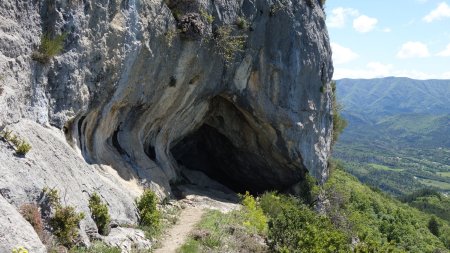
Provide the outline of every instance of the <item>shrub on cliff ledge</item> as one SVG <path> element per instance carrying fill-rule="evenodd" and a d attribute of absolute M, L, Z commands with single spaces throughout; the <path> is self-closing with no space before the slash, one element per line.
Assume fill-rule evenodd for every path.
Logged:
<path fill-rule="evenodd" d="M 234 59 L 236 54 L 243 51 L 247 36 L 243 35 L 233 35 L 233 29 L 229 26 L 220 26 L 215 33 L 215 38 L 216 50 L 218 54 L 222 57 L 226 64 L 231 64 Z"/>
<path fill-rule="evenodd" d="M 66 34 L 64 34 L 58 35 L 53 38 L 52 38 L 47 34 L 48 35 L 43 35 L 41 38 L 41 44 L 38 50 L 32 53 L 32 59 L 39 62 L 43 64 L 47 64 L 50 60 L 50 59 L 59 54 L 60 54 L 64 47 L 64 41 L 66 37 Z"/>
<path fill-rule="evenodd" d="M 109 232 L 110 217 L 108 208 L 107 204 L 102 203 L 100 197 L 97 193 L 93 193 L 90 197 L 89 202 L 89 207 L 91 211 L 91 216 L 98 228 L 98 232 L 103 235 L 107 235 Z"/>
<path fill-rule="evenodd" d="M 44 195 L 47 199 L 52 209 L 54 209 L 54 214 L 50 217 L 49 224 L 52 232 L 58 239 L 59 243 L 67 247 L 72 247 L 79 234 L 79 225 L 80 221 L 84 218 L 84 213 L 77 213 L 75 207 L 71 206 L 67 206 L 63 207 L 61 204 L 58 192 L 56 189 L 52 189 L 44 188 L 43 191 Z"/>

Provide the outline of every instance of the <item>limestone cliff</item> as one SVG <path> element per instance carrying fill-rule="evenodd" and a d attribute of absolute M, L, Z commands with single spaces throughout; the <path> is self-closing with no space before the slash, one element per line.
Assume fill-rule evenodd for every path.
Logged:
<path fill-rule="evenodd" d="M 28 139 L 33 148 L 25 158 L 15 157 L 9 146 L 0 143 L 0 192 L 6 200 L 16 206 L 36 199 L 36 193 L 46 185 L 67 191 L 68 203 L 76 203 L 82 211 L 87 209 L 87 192 L 98 191 L 110 204 L 114 219 L 136 221 L 132 209 L 133 199 L 140 191 L 128 185 L 137 180 L 164 195 L 171 195 L 171 183 L 178 181 L 184 168 L 200 170 L 231 188 L 259 192 L 270 189 L 293 190 L 308 172 L 321 181 L 326 179 L 332 127 L 330 111 L 330 81 L 333 70 L 328 36 L 325 25 L 325 17 L 320 1 L 314 0 L 120 0 L 5 0 L 0 3 L 0 124 Z M 64 50 L 45 64 L 32 60 L 32 55 L 38 48 L 44 35 L 52 37 L 65 34 Z"/>

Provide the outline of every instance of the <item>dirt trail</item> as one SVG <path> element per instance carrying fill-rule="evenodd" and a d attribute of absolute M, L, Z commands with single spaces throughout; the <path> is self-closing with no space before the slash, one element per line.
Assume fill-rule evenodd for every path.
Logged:
<path fill-rule="evenodd" d="M 181 211 L 178 222 L 166 231 L 161 243 L 161 247 L 153 251 L 156 253 L 173 253 L 185 243 L 190 234 L 194 229 L 196 224 L 200 221 L 203 214 L 212 209 L 218 210 L 222 212 L 228 212 L 232 210 L 239 209 L 240 207 L 236 193 L 212 180 L 198 171 L 189 171 L 185 170 L 184 173 L 186 177 L 188 177 L 190 182 L 195 182 L 195 185 L 186 184 L 178 187 L 179 194 L 184 197 L 177 202 L 184 208 Z"/>
<path fill-rule="evenodd" d="M 202 215 L 206 212 L 204 208 L 198 207 L 189 206 L 182 210 L 179 218 L 179 222 L 167 230 L 162 243 L 162 247 L 155 250 L 155 253 L 169 253 L 176 252 L 176 249 L 180 248 L 186 240 L 191 232 L 194 228 L 197 223 L 201 220 Z"/>

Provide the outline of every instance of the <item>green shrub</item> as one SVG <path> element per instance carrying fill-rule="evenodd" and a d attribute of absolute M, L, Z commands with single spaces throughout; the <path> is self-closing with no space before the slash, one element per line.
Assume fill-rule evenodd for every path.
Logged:
<path fill-rule="evenodd" d="M 236 53 L 243 51 L 246 40 L 246 36 L 242 35 L 233 35 L 233 29 L 229 26 L 222 26 L 217 29 L 215 36 L 216 52 L 222 57 L 226 64 L 231 64 L 233 61 Z"/>
<path fill-rule="evenodd" d="M 244 18 L 246 17 L 237 17 L 236 21 L 236 25 L 237 25 L 239 29 L 243 30 L 247 30 L 249 27 L 248 21 Z"/>
<path fill-rule="evenodd" d="M 157 198 L 154 192 L 148 189 L 144 191 L 141 197 L 136 200 L 137 207 L 139 216 L 139 226 L 146 226 L 156 228 L 160 227 L 160 219 L 161 215 L 157 208 Z"/>
<path fill-rule="evenodd" d="M 32 57 L 32 59 L 41 63 L 44 64 L 49 63 L 50 59 L 57 55 L 61 53 L 64 47 L 64 41 L 66 37 L 66 34 L 64 34 L 58 35 L 53 38 L 52 39 L 50 35 L 46 34 L 41 37 L 41 44 L 38 51 L 33 52 Z"/>
<path fill-rule="evenodd" d="M 70 206 L 62 207 L 61 206 L 56 208 L 54 215 L 50 219 L 49 224 L 52 229 L 53 234 L 57 237 L 59 242 L 63 245 L 69 247 L 73 245 L 75 240 L 78 236 L 79 229 L 79 225 L 80 221 L 84 218 L 84 213 L 77 213 L 74 207 Z"/>
<path fill-rule="evenodd" d="M 264 214 L 263 210 L 258 204 L 254 197 L 247 192 L 241 196 L 243 205 L 245 210 L 244 218 L 245 218 L 243 225 L 252 232 L 255 232 L 261 234 L 265 233 L 267 229 L 267 218 Z M 251 231 L 255 229 L 257 231 Z"/>
<path fill-rule="evenodd" d="M 103 235 L 107 235 L 109 232 L 110 217 L 107 204 L 102 203 L 100 197 L 97 193 L 93 193 L 90 197 L 89 202 L 89 207 L 91 212 L 91 216 L 98 228 L 98 232 Z"/>
<path fill-rule="evenodd" d="M 342 117 L 340 113 L 343 109 L 341 104 L 337 102 L 336 89 L 336 82 L 332 80 L 331 84 L 332 90 L 332 101 L 333 123 L 333 131 L 332 142 L 332 146 L 336 143 L 339 137 L 339 136 L 347 126 L 347 121 Z"/>
<path fill-rule="evenodd" d="M 284 196 L 278 196 L 273 193 L 269 193 L 261 196 L 261 205 L 264 211 L 270 218 L 268 225 L 268 242 L 269 246 L 273 251 L 280 252 L 349 252 L 348 240 L 347 236 L 342 232 L 335 228 L 328 218 L 318 215 L 313 211 L 308 208 L 308 206 L 301 204 L 299 200 Z"/>
<path fill-rule="evenodd" d="M 210 24 L 212 24 L 214 20 L 214 17 L 205 10 L 203 9 L 201 9 L 200 12 L 200 14 L 205 21 Z"/>
<path fill-rule="evenodd" d="M 429 221 L 428 224 L 428 228 L 431 233 L 437 237 L 441 236 L 440 235 L 440 225 L 434 216 L 432 216 Z"/>
<path fill-rule="evenodd" d="M 77 239 L 79 231 L 79 224 L 82 219 L 84 219 L 84 213 L 77 213 L 75 207 L 69 206 L 63 207 L 60 202 L 58 191 L 55 189 L 50 189 L 46 187 L 42 190 L 48 200 L 49 205 L 55 210 L 53 215 L 49 218 L 49 225 L 53 234 L 57 237 L 58 241 L 63 245 L 67 247 L 70 247 L 74 245 L 75 239 Z"/>
<path fill-rule="evenodd" d="M 12 131 L 4 130 L 2 131 L 0 131 L 0 136 L 4 138 L 3 139 L 11 144 L 16 150 L 16 154 L 22 156 L 26 155 L 31 149 L 31 145 L 24 140 L 19 138 L 19 136 L 12 134 Z"/>
<path fill-rule="evenodd" d="M 17 145 L 16 153 L 19 155 L 23 156 L 27 154 L 31 149 L 31 145 L 23 140 L 22 140 L 18 146 Z"/>

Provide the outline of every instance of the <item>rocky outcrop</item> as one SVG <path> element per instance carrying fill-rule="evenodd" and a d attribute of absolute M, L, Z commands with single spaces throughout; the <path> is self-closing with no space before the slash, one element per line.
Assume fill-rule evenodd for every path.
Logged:
<path fill-rule="evenodd" d="M 27 249 L 32 250 L 31 252 L 42 253 L 46 252 L 46 249 L 35 232 L 34 232 L 33 228 L 18 212 L 15 208 L 11 205 L 1 196 L 0 197 L 0 252 L 12 252 L 12 250 L 16 248 L 23 247 Z"/>
<path fill-rule="evenodd" d="M 333 72 L 329 42 L 320 0 L 242 0 L 238 1 L 180 0 L 102 0 L 98 1 L 52 0 L 33 1 L 20 0 L 0 2 L 0 123 L 29 139 L 33 147 L 31 154 L 24 159 L 15 158 L 6 146 L 2 148 L 0 188 L 11 193 L 8 202 L 15 203 L 21 198 L 31 198 L 37 190 L 49 184 L 68 191 L 67 200 L 84 210 L 87 206 L 84 191 L 100 190 L 117 219 L 135 220 L 131 207 L 134 191 L 116 180 L 127 182 L 139 180 L 159 192 L 161 196 L 171 194 L 171 183 L 179 181 L 183 168 L 200 170 L 236 190 L 248 189 L 257 192 L 269 189 L 289 190 L 304 178 L 307 171 L 322 182 L 326 177 L 331 137 L 330 92 L 329 82 Z M 63 53 L 43 64 L 32 60 L 31 53 L 37 49 L 43 33 L 50 37 L 66 33 Z M 19 180 L 18 171 L 29 175 L 28 185 L 13 188 Z M 119 174 L 118 178 L 101 169 L 109 165 Z M 45 127 L 22 122 L 24 118 L 39 123 Z M 64 130 L 66 141 L 61 140 L 57 129 Z"/>

